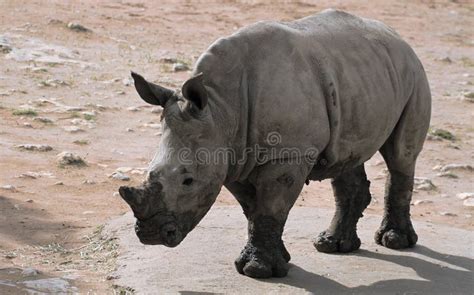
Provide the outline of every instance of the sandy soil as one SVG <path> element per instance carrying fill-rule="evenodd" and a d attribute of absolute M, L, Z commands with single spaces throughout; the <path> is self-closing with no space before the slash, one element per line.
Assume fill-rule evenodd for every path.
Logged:
<path fill-rule="evenodd" d="M 178 87 L 189 75 L 188 71 L 176 72 L 163 58 L 174 58 L 191 66 L 198 56 L 218 37 L 230 34 L 238 28 L 260 20 L 293 20 L 330 7 L 343 9 L 361 16 L 379 19 L 396 29 L 414 48 L 425 66 L 431 85 L 433 97 L 432 127 L 448 130 L 455 136 L 455 140 L 428 140 L 418 162 L 417 176 L 429 178 L 436 187 L 415 192 L 413 200 L 430 200 L 413 206 L 413 218 L 473 230 L 472 207 L 465 206 L 456 194 L 473 191 L 472 171 L 458 170 L 452 172 L 457 178 L 439 177 L 433 167 L 453 163 L 473 165 L 473 104 L 463 99 L 465 93 L 474 90 L 474 35 L 474 6 L 467 1 L 263 1 L 77 1 L 36 1 L 0 0 L 0 187 L 0 281 L 3 269 L 33 267 L 50 277 L 66 277 L 82 291 L 92 290 L 99 292 L 109 289 L 111 284 L 107 279 L 115 254 L 112 240 L 101 236 L 99 226 L 111 218 L 127 212 L 127 208 L 114 193 L 125 182 L 108 177 L 119 167 L 143 168 L 151 158 L 160 137 L 159 114 L 141 101 L 130 84 L 129 71 L 134 70 L 155 81 L 171 87 Z M 333 198 L 328 181 L 312 183 L 305 188 L 296 206 L 333 207 Z M 381 214 L 383 205 L 384 167 L 377 155 L 367 164 L 374 200 L 368 209 L 368 213 Z M 55 155 L 69 150 L 85 158 L 87 167 L 59 167 Z M 15 146 L 23 144 L 48 144 L 54 150 L 43 152 L 23 151 Z M 141 169 L 125 172 L 131 178 L 128 184 L 138 184 L 142 179 Z M 218 200 L 219 205 L 236 204 L 231 195 L 224 189 Z M 82 32 L 67 27 L 70 22 L 79 23 L 92 31 Z M 17 112 L 25 108 L 35 111 L 22 114 Z M 51 119 L 49 123 L 42 122 L 38 117 Z"/>

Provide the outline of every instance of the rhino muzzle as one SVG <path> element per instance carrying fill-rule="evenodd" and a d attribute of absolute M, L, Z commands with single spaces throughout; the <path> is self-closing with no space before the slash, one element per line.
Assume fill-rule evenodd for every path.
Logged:
<path fill-rule="evenodd" d="M 177 223 L 174 217 L 159 210 L 157 204 L 150 204 L 150 198 L 146 198 L 146 189 L 142 187 L 137 187 L 139 188 L 123 186 L 119 188 L 119 192 L 122 198 L 131 208 L 137 220 L 135 227 L 135 231 L 141 243 L 152 245 L 164 245 L 170 247 L 175 247 L 183 240 L 184 236 Z M 153 193 L 160 193 L 156 191 Z"/>

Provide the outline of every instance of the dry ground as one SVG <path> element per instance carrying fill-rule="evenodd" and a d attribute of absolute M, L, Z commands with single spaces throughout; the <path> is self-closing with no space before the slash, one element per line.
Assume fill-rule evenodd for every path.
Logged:
<path fill-rule="evenodd" d="M 33 267 L 50 277 L 67 277 L 82 291 L 93 290 L 99 293 L 111 287 L 105 276 L 113 266 L 114 249 L 113 241 L 101 238 L 97 228 L 109 219 L 126 212 L 127 208 L 114 193 L 123 182 L 108 177 L 119 167 L 145 168 L 159 140 L 159 115 L 141 101 L 130 84 L 129 71 L 133 69 L 156 81 L 177 88 L 189 76 L 189 72 L 174 72 L 171 65 L 164 62 L 162 58 L 174 58 L 190 65 L 218 37 L 230 34 L 238 28 L 260 20 L 290 20 L 302 17 L 330 7 L 343 9 L 361 16 L 379 19 L 396 29 L 414 48 L 425 66 L 431 85 L 433 97 L 432 127 L 450 131 L 457 139 L 427 141 L 418 163 L 417 176 L 430 178 L 436 188 L 415 193 L 414 200 L 429 200 L 433 202 L 412 206 L 414 219 L 472 229 L 472 207 L 466 207 L 456 194 L 473 191 L 472 171 L 453 171 L 458 178 L 439 177 L 433 167 L 450 163 L 473 164 L 473 104 L 463 99 L 465 93 L 474 90 L 474 35 L 474 5 L 466 1 L 325 1 L 110 1 L 38 1 L 0 0 L 0 186 L 7 186 L 0 189 L 0 268 L 15 267 Z M 333 199 L 328 181 L 310 183 L 304 190 L 296 206 L 332 207 Z M 378 154 L 368 165 L 374 200 L 368 209 L 370 213 L 381 214 L 383 202 L 384 166 Z M 56 155 L 63 151 L 72 151 L 85 159 L 88 166 L 63 168 L 57 166 Z M 21 151 L 14 146 L 29 143 L 50 145 L 54 150 L 46 152 Z M 77 32 L 67 27 L 68 22 L 75 22 L 89 28 L 91 32 Z M 218 204 L 235 204 L 232 196 L 223 189 Z M 132 184 L 139 183 L 143 177 L 139 170 L 129 174 Z M 17 114 L 23 108 L 34 109 L 35 113 Z M 2 48 L 2 37 L 14 50 Z M 40 122 L 37 117 L 50 118 L 52 123 Z M 64 130 L 72 126 L 82 130 L 74 132 Z M 21 175 L 28 172 L 36 178 Z"/>

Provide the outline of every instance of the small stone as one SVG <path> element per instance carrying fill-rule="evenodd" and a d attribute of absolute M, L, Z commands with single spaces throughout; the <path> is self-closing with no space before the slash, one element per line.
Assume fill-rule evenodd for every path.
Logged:
<path fill-rule="evenodd" d="M 0 187 L 1 189 L 10 191 L 15 192 L 16 192 L 16 187 L 12 185 L 4 185 Z"/>
<path fill-rule="evenodd" d="M 452 63 L 452 59 L 448 56 L 446 56 L 442 58 L 439 58 L 436 60 L 447 63 Z"/>
<path fill-rule="evenodd" d="M 189 70 L 189 68 L 186 64 L 182 63 L 177 62 L 179 63 L 174 63 L 173 66 L 173 70 L 174 72 L 185 71 Z"/>
<path fill-rule="evenodd" d="M 147 123 L 142 126 L 154 129 L 160 129 L 162 127 L 161 124 L 157 123 Z"/>
<path fill-rule="evenodd" d="M 151 109 L 151 113 L 157 114 L 161 114 L 163 110 L 163 108 L 161 107 L 152 107 Z"/>
<path fill-rule="evenodd" d="M 131 167 L 120 167 L 116 169 L 115 172 L 126 173 L 127 173 L 133 170 L 135 168 Z"/>
<path fill-rule="evenodd" d="M 63 185 L 65 184 L 61 181 L 59 181 L 54 184 L 55 185 Z"/>
<path fill-rule="evenodd" d="M 443 216 L 452 217 L 456 217 L 457 215 L 457 214 L 449 212 L 440 212 L 440 215 Z"/>
<path fill-rule="evenodd" d="M 13 49 L 11 45 L 10 45 L 8 41 L 5 37 L 1 36 L 0 39 L 0 53 L 2 53 L 6 54 L 12 51 Z"/>
<path fill-rule="evenodd" d="M 53 148 L 51 146 L 43 144 L 20 144 L 22 145 L 18 145 L 15 147 L 21 150 L 32 151 L 34 151 L 45 152 L 53 150 Z"/>
<path fill-rule="evenodd" d="M 28 277 L 37 276 L 39 273 L 39 271 L 33 268 L 25 268 L 21 273 L 22 276 L 24 277 Z"/>
<path fill-rule="evenodd" d="M 415 177 L 414 181 L 415 187 L 415 189 L 425 191 L 430 191 L 435 189 L 436 187 L 432 182 L 431 180 L 427 178 Z"/>
<path fill-rule="evenodd" d="M 104 111 L 108 108 L 100 104 L 87 103 L 86 106 L 91 107 L 100 111 Z"/>
<path fill-rule="evenodd" d="M 67 24 L 67 28 L 68 28 L 73 31 L 78 32 L 83 32 L 83 33 L 87 32 L 91 32 L 91 30 L 82 25 L 78 23 L 71 22 Z"/>
<path fill-rule="evenodd" d="M 455 170 L 464 170 L 469 172 L 473 172 L 474 170 L 473 166 L 466 164 L 450 164 L 442 166 L 438 169 L 442 172 L 445 172 Z"/>
<path fill-rule="evenodd" d="M 129 132 L 134 132 L 134 129 L 130 128 L 126 128 L 126 131 Z"/>
<path fill-rule="evenodd" d="M 19 205 L 17 204 L 16 203 L 13 207 L 15 208 L 13 209 L 20 210 L 21 209 Z"/>
<path fill-rule="evenodd" d="M 58 164 L 62 167 L 67 166 L 85 166 L 86 164 L 84 160 L 79 156 L 71 152 L 66 151 L 57 155 L 57 160 Z"/>
<path fill-rule="evenodd" d="M 429 200 L 417 200 L 413 202 L 413 205 L 418 206 L 416 205 L 429 204 L 434 202 L 430 200 Z"/>
<path fill-rule="evenodd" d="M 97 183 L 93 180 L 86 179 L 88 180 L 84 180 L 83 183 L 84 184 L 93 185 Z"/>
<path fill-rule="evenodd" d="M 33 203 L 35 201 L 31 199 L 27 199 L 25 202 L 29 203 Z"/>
<path fill-rule="evenodd" d="M 118 275 L 107 275 L 106 280 L 114 280 L 120 278 Z"/>
<path fill-rule="evenodd" d="M 123 173 L 116 171 L 114 172 L 109 176 L 112 178 L 124 181 L 129 181 L 130 179 L 131 178 Z"/>
<path fill-rule="evenodd" d="M 435 176 L 442 177 L 455 179 L 459 178 L 458 176 L 450 172 L 441 172 L 443 173 L 439 173 Z"/>
<path fill-rule="evenodd" d="M 22 178 L 26 178 L 35 179 L 41 176 L 38 173 L 34 172 L 26 172 L 21 174 L 17 177 Z"/>
<path fill-rule="evenodd" d="M 459 193 L 455 196 L 458 198 L 462 200 L 465 200 L 470 198 L 474 198 L 474 193 L 470 192 L 465 192 L 463 193 Z"/>
<path fill-rule="evenodd" d="M 68 131 L 66 132 L 75 133 L 84 132 L 86 131 L 76 126 L 66 126 L 62 128 L 64 129 L 62 130 Z"/>
<path fill-rule="evenodd" d="M 178 59 L 174 57 L 161 57 L 159 61 L 164 63 L 173 64 L 177 63 L 178 61 Z"/>
<path fill-rule="evenodd" d="M 474 91 L 468 91 L 470 92 L 466 92 L 461 96 L 461 100 L 463 101 L 472 102 L 470 103 L 474 102 Z"/>
<path fill-rule="evenodd" d="M 455 141 L 456 140 L 456 136 L 452 133 L 450 131 L 439 128 L 435 128 L 435 129 L 430 130 L 429 135 L 430 135 L 436 138 L 443 139 L 451 141 Z"/>
<path fill-rule="evenodd" d="M 132 82 L 131 78 L 124 78 L 122 81 L 123 85 L 128 87 L 128 86 L 132 85 L 133 81 Z"/>
<path fill-rule="evenodd" d="M 127 110 L 130 111 L 135 112 L 140 111 L 140 107 L 136 107 L 132 106 L 133 107 L 128 107 Z"/>
<path fill-rule="evenodd" d="M 464 200 L 463 205 L 467 207 L 474 207 L 474 198 L 468 198 Z"/>
<path fill-rule="evenodd" d="M 94 214 L 96 212 L 92 211 L 85 211 L 81 213 L 84 215 Z"/>
<path fill-rule="evenodd" d="M 114 192 L 113 195 L 113 197 L 118 197 L 120 195 L 119 192 Z"/>
<path fill-rule="evenodd" d="M 8 259 L 13 259 L 17 257 L 16 253 L 10 252 L 12 253 L 7 253 L 4 257 Z"/>
<path fill-rule="evenodd" d="M 47 124 L 52 124 L 54 121 L 51 119 L 44 117 L 36 117 L 32 120 L 37 121 Z"/>
<path fill-rule="evenodd" d="M 29 128 L 33 128 L 32 124 L 28 122 L 24 122 L 23 125 L 25 127 Z"/>

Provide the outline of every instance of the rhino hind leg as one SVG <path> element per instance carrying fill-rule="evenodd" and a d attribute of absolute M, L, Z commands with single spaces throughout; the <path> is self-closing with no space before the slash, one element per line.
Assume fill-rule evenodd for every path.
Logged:
<path fill-rule="evenodd" d="M 384 216 L 380 228 L 376 231 L 374 239 L 376 243 L 391 249 L 400 249 L 412 247 L 416 244 L 418 238 L 411 221 L 410 214 L 410 204 L 412 196 L 415 168 L 415 160 L 407 158 L 401 159 L 395 155 L 399 154 L 393 151 L 394 142 L 389 141 L 380 151 L 386 161 L 389 172 L 386 183 L 384 201 Z"/>
<path fill-rule="evenodd" d="M 410 217 L 410 204 L 412 195 L 415 171 L 416 159 L 422 148 L 429 127 L 430 115 L 430 98 L 429 89 L 425 80 L 420 86 L 409 101 L 396 127 L 386 142 L 381 148 L 380 151 L 387 165 L 389 173 L 385 188 L 384 207 L 384 216 L 380 227 L 375 234 L 375 239 L 376 243 L 392 249 L 401 249 L 414 246 L 418 239 L 412 224 Z"/>
<path fill-rule="evenodd" d="M 370 202 L 371 198 L 369 189 L 370 183 L 367 179 L 364 166 L 360 165 L 354 169 L 346 172 L 332 180 L 332 185 L 336 202 L 336 210 L 330 225 L 328 229 L 322 232 L 314 241 L 315 248 L 320 252 L 328 253 L 339 252 L 350 252 L 358 249 L 361 243 L 356 232 L 356 225 L 364 210 Z"/>

